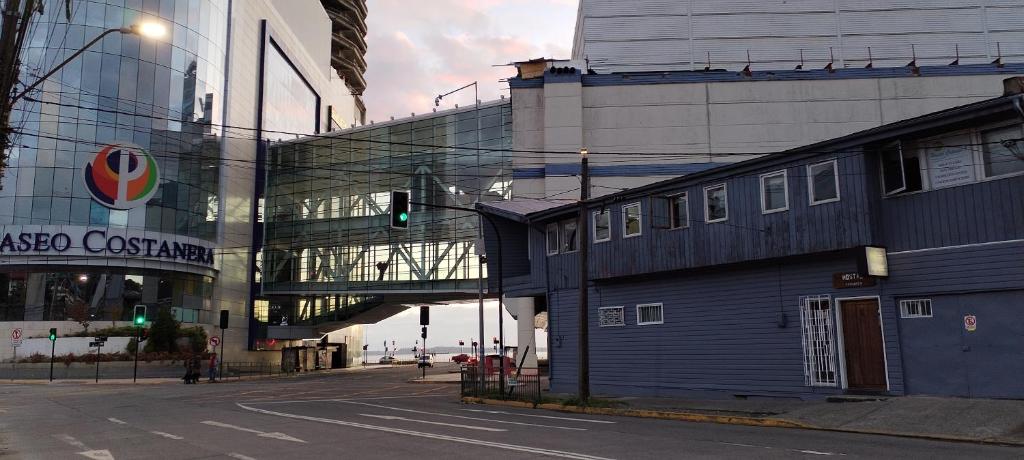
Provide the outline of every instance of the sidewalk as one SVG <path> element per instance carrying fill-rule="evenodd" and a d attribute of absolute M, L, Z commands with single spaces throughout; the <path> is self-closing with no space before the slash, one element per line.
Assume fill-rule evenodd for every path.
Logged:
<path fill-rule="evenodd" d="M 564 406 L 560 404 L 540 404 L 539 408 L 574 412 L 682 420 L 686 421 L 797 428 L 960 441 L 1019 445 L 1024 447 L 1024 401 L 927 397 L 913 396 L 876 399 L 835 398 L 835 402 L 788 399 L 760 398 L 745 400 L 700 400 L 653 398 L 600 398 L 595 407 Z M 478 401 L 466 398 L 467 402 L 480 402 L 502 404 L 507 402 L 490 400 Z"/>

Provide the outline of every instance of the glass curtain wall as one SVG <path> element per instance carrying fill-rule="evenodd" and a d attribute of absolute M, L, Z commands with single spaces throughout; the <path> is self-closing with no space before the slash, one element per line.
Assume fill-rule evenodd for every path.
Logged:
<path fill-rule="evenodd" d="M 260 320 L 272 324 L 305 324 L 338 320 L 349 316 L 348 311 L 368 307 L 405 294 L 434 298 L 464 298 L 477 293 L 478 263 L 476 252 L 479 219 L 475 213 L 439 208 L 432 205 L 472 208 L 476 202 L 507 199 L 511 192 L 511 104 L 503 102 L 428 116 L 301 141 L 278 144 L 270 148 L 265 212 L 266 230 L 261 288 L 270 305 Z M 412 205 L 409 230 L 393 230 L 389 228 L 390 191 L 410 190 Z"/>

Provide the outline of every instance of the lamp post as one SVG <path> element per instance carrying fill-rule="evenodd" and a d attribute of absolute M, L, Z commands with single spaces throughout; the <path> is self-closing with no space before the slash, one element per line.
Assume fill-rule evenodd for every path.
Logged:
<path fill-rule="evenodd" d="M 16 102 L 24 97 L 30 92 L 62 68 L 87 50 L 106 36 L 113 33 L 132 34 L 148 38 L 157 39 L 162 38 L 166 33 L 166 27 L 162 24 L 154 22 L 146 22 L 125 27 L 108 29 L 101 33 L 63 61 L 54 67 L 35 82 L 13 97 L 8 103 L 8 108 L 13 107 Z"/>

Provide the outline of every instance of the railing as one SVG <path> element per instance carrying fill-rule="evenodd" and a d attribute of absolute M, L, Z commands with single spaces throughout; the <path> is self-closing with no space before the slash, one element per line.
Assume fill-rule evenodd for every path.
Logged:
<path fill-rule="evenodd" d="M 262 376 L 285 375 L 295 374 L 294 369 L 283 370 L 281 363 L 253 362 L 223 362 L 220 379 L 226 380 L 233 379 L 237 380 L 246 377 Z"/>
<path fill-rule="evenodd" d="M 491 399 L 512 400 L 539 403 L 541 399 L 541 382 L 538 370 L 527 368 L 518 370 L 505 376 L 503 386 L 501 376 L 497 371 L 491 372 L 485 372 L 482 376 L 478 367 L 463 366 L 461 370 L 461 395 Z"/>

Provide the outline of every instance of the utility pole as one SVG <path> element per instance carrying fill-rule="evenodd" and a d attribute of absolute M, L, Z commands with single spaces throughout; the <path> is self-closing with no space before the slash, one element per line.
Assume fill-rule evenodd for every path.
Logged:
<path fill-rule="evenodd" d="M 3 11 L 2 28 L 0 35 L 0 175 L 6 165 L 6 157 L 12 131 L 10 127 L 10 117 L 15 100 L 14 92 L 20 76 L 20 55 L 28 30 L 32 14 L 38 9 L 37 0 L 8 0 Z"/>
<path fill-rule="evenodd" d="M 581 402 L 587 401 L 590 395 L 589 374 L 588 285 L 589 281 L 588 264 L 589 238 L 588 205 L 590 182 L 588 160 L 588 150 L 584 148 L 580 150 L 581 160 L 581 186 L 579 212 L 577 227 L 577 232 L 579 243 L 579 295 L 578 316 L 579 322 L 578 359 L 579 363 L 578 382 L 578 397 Z"/>

